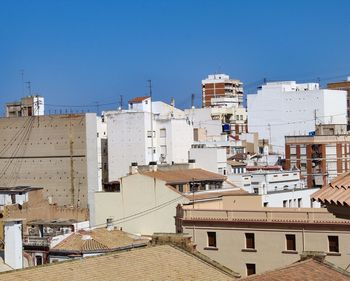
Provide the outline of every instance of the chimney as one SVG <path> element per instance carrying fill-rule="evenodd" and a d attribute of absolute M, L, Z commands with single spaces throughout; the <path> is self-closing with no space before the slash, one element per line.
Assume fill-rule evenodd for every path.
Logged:
<path fill-rule="evenodd" d="M 23 257 L 22 250 L 23 252 L 22 229 L 22 220 L 18 219 L 19 220 L 10 220 L 4 221 L 4 236 L 5 247 L 4 252 L 5 260 L 4 258 L 5 263 L 14 269 L 19 269 L 23 268 Z"/>
<path fill-rule="evenodd" d="M 175 107 L 175 100 L 172 96 L 170 105 L 173 107 Z"/>
<path fill-rule="evenodd" d="M 156 161 L 153 161 L 149 162 L 149 171 L 152 172 L 156 172 L 157 170 L 157 162 Z"/>
<path fill-rule="evenodd" d="M 188 162 L 188 168 L 191 169 L 195 169 L 196 167 L 196 160 L 194 159 L 189 159 Z"/>
<path fill-rule="evenodd" d="M 138 163 L 136 162 L 132 162 L 130 168 L 129 172 L 130 172 L 131 175 L 139 173 L 138 172 Z"/>
<path fill-rule="evenodd" d="M 113 219 L 112 217 L 108 217 L 106 220 L 106 227 L 108 231 L 110 231 L 114 230 Z"/>

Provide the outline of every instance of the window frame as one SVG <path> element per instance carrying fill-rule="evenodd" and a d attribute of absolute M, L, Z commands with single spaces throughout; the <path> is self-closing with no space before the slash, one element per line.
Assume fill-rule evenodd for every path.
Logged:
<path fill-rule="evenodd" d="M 207 247 L 210 248 L 217 248 L 217 236 L 215 231 L 208 231 L 207 234 Z"/>
<path fill-rule="evenodd" d="M 285 247 L 286 251 L 291 251 L 295 252 L 296 250 L 296 235 L 294 234 L 285 234 Z M 291 239 L 288 238 L 293 238 Z M 291 243 L 293 244 L 290 244 Z"/>
<path fill-rule="evenodd" d="M 250 233 L 245 233 L 245 249 L 249 249 L 253 250 L 257 249 L 255 247 L 255 233 L 248 232 Z"/>
<path fill-rule="evenodd" d="M 339 253 L 339 236 L 333 235 L 328 235 L 328 251 L 331 253 Z M 336 241 L 332 241 L 332 243 L 334 242 L 337 244 L 335 245 L 331 245 L 331 241 L 330 238 L 336 238 Z M 334 250 L 333 251 L 332 247 L 335 246 Z"/>

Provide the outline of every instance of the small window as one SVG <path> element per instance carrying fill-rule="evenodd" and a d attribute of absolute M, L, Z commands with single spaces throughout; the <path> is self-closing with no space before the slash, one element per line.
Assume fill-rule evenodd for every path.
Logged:
<path fill-rule="evenodd" d="M 181 184 L 177 186 L 179 187 L 178 188 L 179 192 L 183 192 L 183 185 Z"/>
<path fill-rule="evenodd" d="M 166 136 L 166 129 L 164 128 L 162 129 L 160 129 L 160 136 L 158 137 L 162 138 L 165 138 Z"/>
<path fill-rule="evenodd" d="M 329 252 L 339 252 L 339 243 L 338 236 L 328 236 L 329 250 Z"/>
<path fill-rule="evenodd" d="M 147 131 L 147 136 L 148 138 L 152 138 L 152 131 Z M 156 133 L 155 135 L 155 131 L 153 131 L 153 137 L 155 137 Z"/>
<path fill-rule="evenodd" d="M 254 193 L 257 194 L 259 193 L 259 189 L 257 188 L 253 188 Z"/>
<path fill-rule="evenodd" d="M 217 246 L 216 241 L 216 232 L 207 232 L 208 240 L 208 247 L 215 247 Z"/>
<path fill-rule="evenodd" d="M 254 233 L 245 233 L 246 243 L 246 248 L 249 249 L 255 249 L 255 237 Z"/>
<path fill-rule="evenodd" d="M 287 206 L 287 200 L 283 200 L 283 207 L 286 208 Z"/>
<path fill-rule="evenodd" d="M 246 264 L 247 276 L 252 275 L 256 273 L 256 268 L 255 264 Z"/>
<path fill-rule="evenodd" d="M 302 198 L 298 198 L 298 208 L 301 208 L 302 206 Z"/>
<path fill-rule="evenodd" d="M 290 234 L 286 234 L 286 250 L 289 251 L 296 251 L 296 240 L 295 235 Z"/>

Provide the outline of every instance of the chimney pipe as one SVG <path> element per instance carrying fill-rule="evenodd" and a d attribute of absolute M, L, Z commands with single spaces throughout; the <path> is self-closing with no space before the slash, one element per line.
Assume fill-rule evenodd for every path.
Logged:
<path fill-rule="evenodd" d="M 188 166 L 189 169 L 195 169 L 196 167 L 196 160 L 194 159 L 189 159 L 188 162 L 189 165 Z"/>
<path fill-rule="evenodd" d="M 158 171 L 157 170 L 157 162 L 156 161 L 153 161 L 149 162 L 149 171 L 154 172 Z"/>
<path fill-rule="evenodd" d="M 129 171 L 131 175 L 139 173 L 138 172 L 138 163 L 136 162 L 132 162 L 130 167 L 129 168 L 130 170 Z"/>
<path fill-rule="evenodd" d="M 23 268 L 23 255 L 22 250 L 23 252 L 22 229 L 22 221 L 18 219 L 19 220 L 12 220 L 4 221 L 4 237 L 5 246 L 4 253 L 4 258 L 5 263 L 14 269 L 19 269 Z"/>
<path fill-rule="evenodd" d="M 110 231 L 114 230 L 113 222 L 113 218 L 112 217 L 108 217 L 106 220 L 106 227 L 108 231 Z"/>

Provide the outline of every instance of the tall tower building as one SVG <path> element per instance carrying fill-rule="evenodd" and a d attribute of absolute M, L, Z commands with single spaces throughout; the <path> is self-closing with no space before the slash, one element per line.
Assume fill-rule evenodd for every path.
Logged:
<path fill-rule="evenodd" d="M 202 107 L 239 107 L 243 105 L 243 83 L 239 80 L 230 79 L 229 75 L 223 74 L 216 74 L 212 75 L 209 75 L 207 79 L 202 80 Z"/>

